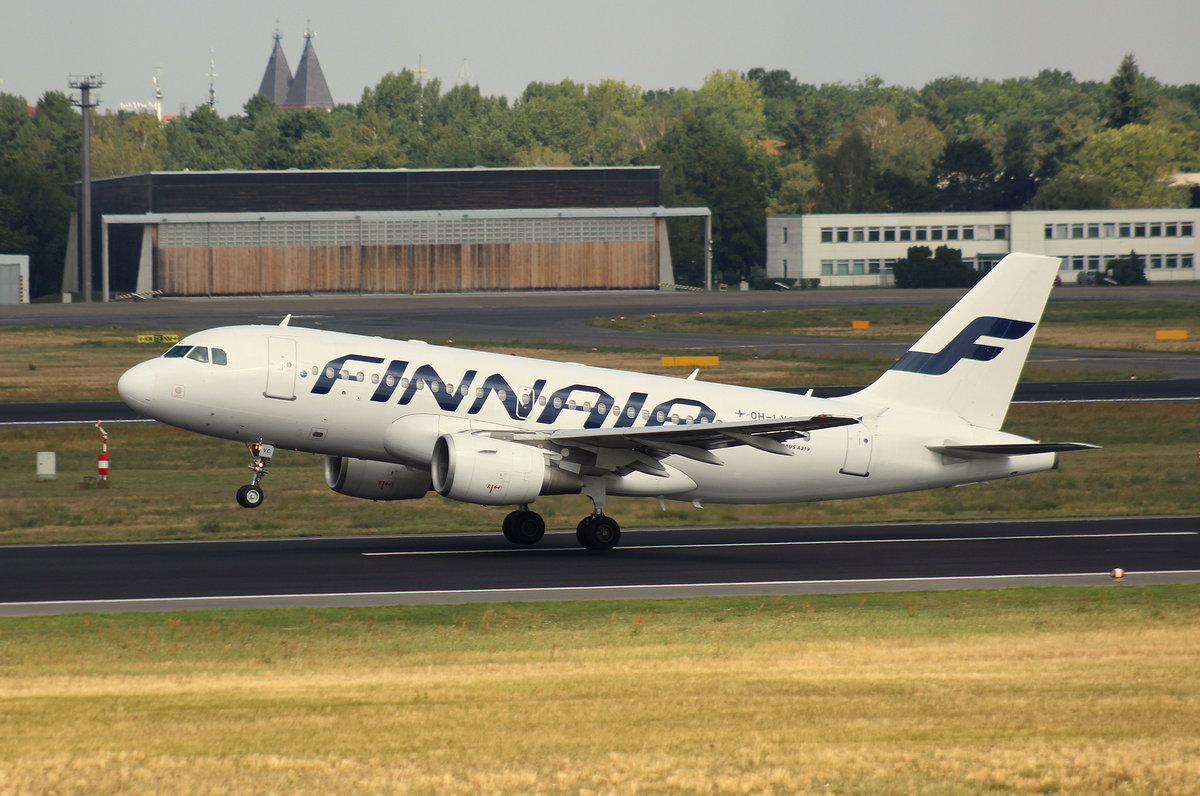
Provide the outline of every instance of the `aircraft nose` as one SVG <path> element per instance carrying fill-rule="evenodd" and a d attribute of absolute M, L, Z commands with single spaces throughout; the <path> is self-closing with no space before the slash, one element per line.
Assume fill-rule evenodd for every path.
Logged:
<path fill-rule="evenodd" d="M 140 412 L 145 412 L 150 406 L 156 385 L 154 362 L 143 362 L 124 372 L 118 380 L 118 392 L 122 400 L 131 408 Z"/>

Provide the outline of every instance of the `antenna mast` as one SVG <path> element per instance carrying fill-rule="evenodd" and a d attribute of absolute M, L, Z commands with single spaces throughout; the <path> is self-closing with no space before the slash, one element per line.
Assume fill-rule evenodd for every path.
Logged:
<path fill-rule="evenodd" d="M 91 109 L 99 104 L 99 97 L 93 98 L 90 91 L 104 86 L 102 75 L 69 75 L 69 86 L 80 91 L 80 101 L 72 103 L 81 108 L 82 122 L 80 215 L 77 227 L 80 260 L 79 264 L 81 285 L 85 302 L 92 302 L 92 236 L 91 213 L 91 148 L 90 144 L 91 130 Z M 104 300 L 108 300 L 107 281 L 107 274 L 105 273 Z"/>

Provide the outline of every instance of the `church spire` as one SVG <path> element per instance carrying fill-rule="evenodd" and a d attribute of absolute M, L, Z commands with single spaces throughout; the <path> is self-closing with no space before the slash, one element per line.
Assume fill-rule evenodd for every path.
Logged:
<path fill-rule="evenodd" d="M 286 103 L 289 89 L 293 79 L 291 71 L 281 45 L 281 36 L 277 19 L 274 35 L 274 46 L 258 91 L 276 104 L 281 106 Z"/>
<path fill-rule="evenodd" d="M 312 108 L 333 109 L 334 102 L 312 43 L 315 34 L 309 29 L 305 31 L 305 45 L 301 58 L 282 107 L 290 109 Z"/>

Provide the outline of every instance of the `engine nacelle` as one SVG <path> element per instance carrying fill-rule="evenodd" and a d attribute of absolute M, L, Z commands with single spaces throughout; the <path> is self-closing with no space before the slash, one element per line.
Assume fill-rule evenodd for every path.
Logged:
<path fill-rule="evenodd" d="M 459 501 L 488 505 L 523 505 L 531 502 L 541 495 L 556 494 L 574 494 L 581 491 L 582 483 L 578 476 L 548 464 L 543 450 L 534 446 L 467 433 L 443 434 L 434 445 L 431 469 L 434 489 L 444 496 Z"/>
<path fill-rule="evenodd" d="M 400 500 L 420 498 L 428 492 L 431 486 L 430 472 L 426 469 L 399 464 L 334 456 L 325 456 L 325 482 L 336 493 L 354 497 L 375 500 Z"/>

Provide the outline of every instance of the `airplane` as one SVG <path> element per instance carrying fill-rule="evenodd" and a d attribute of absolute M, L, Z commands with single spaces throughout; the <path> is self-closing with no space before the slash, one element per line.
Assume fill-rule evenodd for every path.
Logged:
<path fill-rule="evenodd" d="M 535 545 L 545 534 L 545 521 L 529 507 L 542 495 L 582 494 L 593 508 L 577 525 L 577 540 L 585 549 L 608 550 L 620 541 L 620 524 L 603 512 L 608 496 L 640 496 L 695 503 L 779 503 L 851 498 L 978 483 L 1057 468 L 1059 453 L 1097 447 L 1077 442 L 1045 443 L 1000 430 L 1059 267 L 1058 258 L 1018 253 L 1007 255 L 874 383 L 851 395 L 830 399 L 700 381 L 695 372 L 685 379 L 292 326 L 290 314 L 278 324 L 212 328 L 189 335 L 158 357 L 136 365 L 119 377 L 118 392 L 125 403 L 142 414 L 193 432 L 248 444 L 253 478 L 236 492 L 239 505 L 255 509 L 265 500 L 260 483 L 277 448 L 323 454 L 326 484 L 341 495 L 373 500 L 417 500 L 431 491 L 465 503 L 516 507 L 502 520 L 503 535 L 515 545 Z"/>

